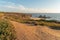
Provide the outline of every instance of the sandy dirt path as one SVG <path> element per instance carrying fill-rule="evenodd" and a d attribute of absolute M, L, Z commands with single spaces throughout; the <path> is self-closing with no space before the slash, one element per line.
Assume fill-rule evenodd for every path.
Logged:
<path fill-rule="evenodd" d="M 11 21 L 11 22 L 15 28 L 18 40 L 49 40 L 47 39 L 51 40 L 49 39 L 53 40 L 57 40 L 55 38 L 59 39 L 57 38 L 59 37 L 60 39 L 60 31 L 58 30 L 59 31 L 51 29 L 45 26 L 33 26 L 26 24 L 19 23 L 14 21 Z M 45 35 L 45 36 L 44 37 L 44 35 Z"/>
<path fill-rule="evenodd" d="M 16 32 L 18 40 L 40 40 L 40 35 L 36 33 L 36 29 L 37 31 L 36 26 L 30 26 L 26 24 L 19 23 L 14 21 L 12 21 L 10 22 L 14 25 Z"/>

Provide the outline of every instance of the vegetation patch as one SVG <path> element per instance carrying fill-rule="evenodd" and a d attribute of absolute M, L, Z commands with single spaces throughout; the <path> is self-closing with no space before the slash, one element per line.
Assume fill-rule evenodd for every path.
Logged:
<path fill-rule="evenodd" d="M 48 28 L 50 28 L 56 30 L 60 30 L 60 27 L 58 26 L 52 26 Z"/>
<path fill-rule="evenodd" d="M 9 21 L 8 23 L 8 21 L 4 19 L 0 19 L 0 40 L 15 40 L 16 38 L 16 36 L 14 28 L 12 27 L 12 23 L 11 25 Z"/>
<path fill-rule="evenodd" d="M 4 17 L 1 18 L 9 19 L 9 20 L 16 21 L 16 22 L 25 23 L 25 24 L 31 24 L 31 25 L 35 25 L 36 26 L 36 25 L 40 25 L 40 26 L 48 26 L 48 27 L 54 27 L 55 29 L 56 27 L 60 27 L 60 22 L 55 20 L 42 20 L 41 18 L 40 20 L 32 20 L 32 19 L 30 19 L 30 17 L 28 19 L 25 19 L 24 15 L 23 16 L 22 15 L 16 15 L 12 13 L 11 14 L 8 14 L 8 13 L 5 14 L 5 13 L 1 13 L 0 15 L 3 16 L 3 14 L 4 14 Z M 39 18 L 42 17 L 40 16 Z M 50 18 L 49 16 L 48 18 Z M 8 14 L 8 15 L 7 15 Z M 27 16 L 26 17 L 27 17 Z M 45 17 L 45 16 L 44 16 Z M 46 17 L 47 18 L 47 17 Z M 59 29 L 60 29 L 60 28 Z"/>

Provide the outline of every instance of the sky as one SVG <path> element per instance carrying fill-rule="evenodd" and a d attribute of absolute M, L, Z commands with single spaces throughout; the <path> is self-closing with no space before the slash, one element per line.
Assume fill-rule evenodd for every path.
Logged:
<path fill-rule="evenodd" d="M 60 13 L 60 0 L 0 0 L 0 11 L 9 12 L 17 12 L 30 13 Z"/>

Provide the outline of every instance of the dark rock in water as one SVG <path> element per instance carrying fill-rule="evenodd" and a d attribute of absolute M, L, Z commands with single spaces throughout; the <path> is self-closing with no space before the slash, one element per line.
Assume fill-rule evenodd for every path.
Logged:
<path fill-rule="evenodd" d="M 45 15 L 43 16 L 41 15 L 37 18 L 48 18 L 48 19 L 52 17 L 50 17 Z"/>

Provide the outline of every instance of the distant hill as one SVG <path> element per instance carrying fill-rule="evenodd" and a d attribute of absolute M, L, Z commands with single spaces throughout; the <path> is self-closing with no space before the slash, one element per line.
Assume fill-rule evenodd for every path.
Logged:
<path fill-rule="evenodd" d="M 21 13 L 9 12 L 0 12 L 0 16 L 1 18 L 4 17 L 2 18 L 13 19 L 28 19 L 33 16 L 31 14 Z"/>

